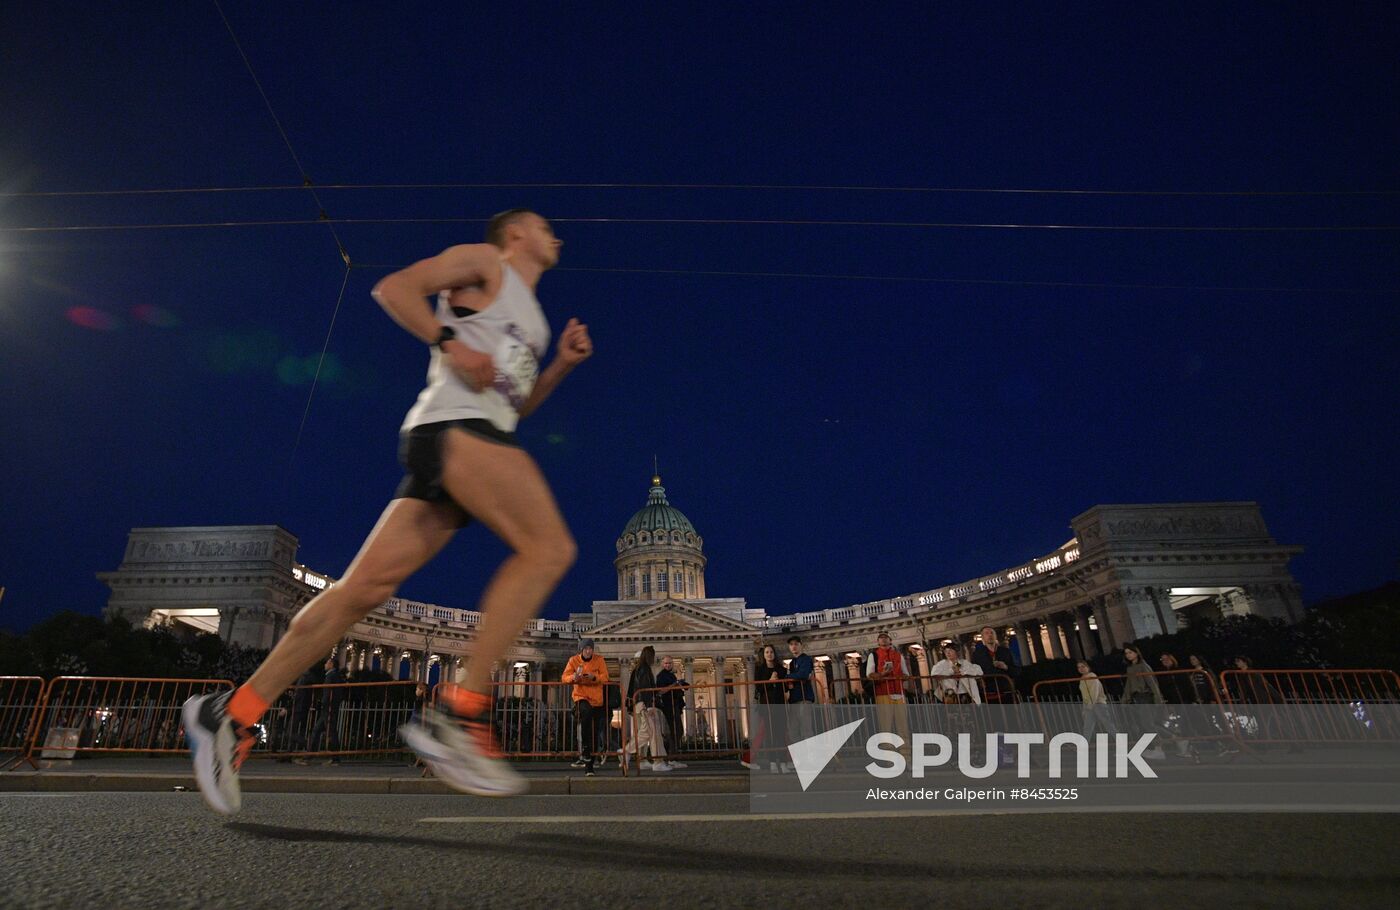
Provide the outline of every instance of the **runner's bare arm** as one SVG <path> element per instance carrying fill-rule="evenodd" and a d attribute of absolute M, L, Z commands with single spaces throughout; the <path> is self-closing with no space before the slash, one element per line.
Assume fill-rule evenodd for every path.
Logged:
<path fill-rule="evenodd" d="M 372 296 L 395 322 L 425 343 L 430 345 L 438 339 L 441 328 L 431 309 L 423 305 L 424 299 L 449 288 L 474 286 L 499 273 L 500 249 L 490 244 L 469 244 L 451 247 L 436 256 L 418 262 L 383 278 L 372 291 Z"/>
<path fill-rule="evenodd" d="M 587 331 L 587 326 L 572 317 L 560 335 L 556 356 L 538 377 L 529 397 L 518 411 L 520 417 L 526 417 L 538 407 L 576 366 L 592 354 L 592 343 Z"/>

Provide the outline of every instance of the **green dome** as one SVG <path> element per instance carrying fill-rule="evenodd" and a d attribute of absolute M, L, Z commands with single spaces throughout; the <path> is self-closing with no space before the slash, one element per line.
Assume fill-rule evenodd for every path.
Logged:
<path fill-rule="evenodd" d="M 686 533 L 694 534 L 695 530 L 690 521 L 677 509 L 669 504 L 659 476 L 654 476 L 649 492 L 647 504 L 632 516 L 621 533 L 624 538 L 639 531 L 669 531 L 676 530 Z"/>

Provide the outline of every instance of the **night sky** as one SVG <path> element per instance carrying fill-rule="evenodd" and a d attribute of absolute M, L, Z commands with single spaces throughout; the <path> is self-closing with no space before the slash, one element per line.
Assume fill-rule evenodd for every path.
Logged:
<path fill-rule="evenodd" d="M 580 561 L 545 610 L 553 618 L 615 596 L 614 539 L 645 498 L 655 454 L 670 497 L 706 539 L 708 592 L 778 613 L 828 608 L 929 589 L 1011 566 L 1066 542 L 1069 518 L 1098 503 L 1256 499 L 1276 540 L 1307 548 L 1292 565 L 1308 602 L 1377 585 L 1400 571 L 1400 317 L 1399 7 L 1392 4 L 654 4 L 270 4 L 224 0 L 224 12 L 353 263 L 298 449 L 292 453 L 346 266 L 214 3 L 6 4 L 0 65 L 0 458 L 0 626 L 20 629 L 64 607 L 97 613 L 108 595 L 93 573 L 116 569 L 132 526 L 280 524 L 301 538 L 300 561 L 339 575 L 398 484 L 397 428 L 423 382 L 428 355 L 368 297 L 385 270 L 479 238 L 488 215 L 521 204 L 551 217 L 566 249 L 538 292 L 555 332 L 574 314 L 589 323 L 597 351 L 519 431 L 548 476 L 580 545 Z M 475 527 L 400 591 L 412 599 L 470 608 L 504 550 Z M 724 184 L 714 187 L 338 188 L 335 184 Z M 257 192 L 49 196 L 37 192 L 280 186 Z M 22 227 L 297 222 L 229 227 L 33 232 Z M 1090 229 L 947 225 L 1092 225 Z"/>

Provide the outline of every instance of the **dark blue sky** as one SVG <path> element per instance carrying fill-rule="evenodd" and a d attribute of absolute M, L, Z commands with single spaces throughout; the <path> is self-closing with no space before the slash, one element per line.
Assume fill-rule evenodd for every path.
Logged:
<path fill-rule="evenodd" d="M 706 538 L 709 591 L 782 614 L 925 590 L 1012 565 L 1064 543 L 1070 517 L 1097 503 L 1257 499 L 1276 539 L 1308 548 L 1293 566 L 1309 602 L 1394 578 L 1399 558 L 1400 180 L 1396 7 L 1382 4 L 998 5 L 663 5 L 623 15 L 612 5 L 225 4 L 224 8 L 303 166 L 317 184 L 654 183 L 1152 191 L 1329 192 L 1325 195 L 1111 195 L 774 189 L 321 189 L 333 219 L 480 219 L 513 204 L 554 217 L 565 259 L 538 289 L 555 331 L 573 314 L 589 322 L 598 352 L 519 433 L 550 478 L 580 544 L 581 560 L 545 611 L 555 617 L 615 594 L 613 540 L 644 499 L 654 452 L 671 496 Z M 427 354 L 368 298 L 382 270 L 480 236 L 481 223 L 342 223 L 337 229 L 357 268 L 351 274 L 298 452 L 288 464 L 345 269 L 326 225 L 33 233 L 17 227 L 312 220 L 318 212 L 305 190 L 205 194 L 0 198 L 1 472 L 0 626 L 23 627 L 61 608 L 99 611 L 107 594 L 93 573 L 117 567 L 131 526 L 279 523 L 300 537 L 302 562 L 338 575 L 397 484 L 396 429 L 422 383 Z M 184 4 L 10 4 L 0 69 L 0 191 L 7 193 L 158 188 L 296 186 L 301 177 L 212 2 Z M 401 591 L 407 597 L 470 608 L 502 549 L 474 528 Z M 1391 227 L 1385 231 L 1168 231 L 588 222 L 587 218 L 1229 227 Z M 968 282 L 702 276 L 713 271 L 961 279 Z"/>

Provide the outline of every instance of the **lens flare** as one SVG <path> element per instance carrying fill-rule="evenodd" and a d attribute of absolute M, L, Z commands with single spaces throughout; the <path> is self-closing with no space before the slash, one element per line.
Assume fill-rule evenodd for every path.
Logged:
<path fill-rule="evenodd" d="M 131 315 L 139 321 L 151 326 L 159 328 L 170 328 L 179 325 L 180 320 L 174 313 L 161 307 L 150 304 L 141 304 L 131 308 Z"/>
<path fill-rule="evenodd" d="M 73 324 L 83 328 L 95 331 L 110 332 L 118 329 L 119 323 L 115 317 L 104 311 L 89 306 L 78 306 L 67 309 L 65 316 Z"/>

